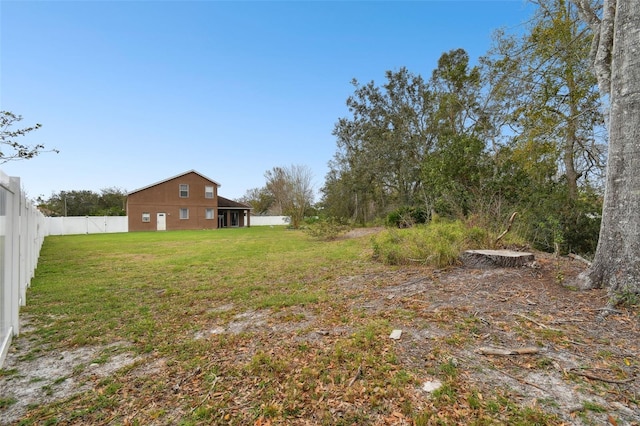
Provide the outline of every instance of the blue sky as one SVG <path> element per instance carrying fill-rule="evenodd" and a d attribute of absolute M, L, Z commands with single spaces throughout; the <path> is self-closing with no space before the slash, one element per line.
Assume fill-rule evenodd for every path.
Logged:
<path fill-rule="evenodd" d="M 385 71 L 405 68 L 428 79 L 442 52 L 463 47 L 474 61 L 489 50 L 492 32 L 501 27 L 516 31 L 530 16 L 533 10 L 522 0 L 483 1 L 234 1 L 57 1 L 1 0 L 0 5 L 0 108 L 24 116 L 20 127 L 40 123 L 44 126 L 21 141 L 27 144 L 43 143 L 61 153 L 45 153 L 34 159 L 0 165 L 2 172 L 19 177 L 29 198 L 66 190 L 98 190 L 110 187 L 133 190 L 193 169 L 221 183 L 220 194 L 228 198 L 240 198 L 248 189 L 264 186 L 264 173 L 275 166 L 304 165 L 312 170 L 316 189 L 322 187 L 329 163 L 336 151 L 336 142 L 331 133 L 338 118 L 349 115 L 344 102 L 353 91 L 352 81 L 383 83 Z"/>

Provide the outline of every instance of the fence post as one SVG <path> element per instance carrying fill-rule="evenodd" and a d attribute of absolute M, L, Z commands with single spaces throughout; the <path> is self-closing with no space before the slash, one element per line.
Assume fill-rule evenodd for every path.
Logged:
<path fill-rule="evenodd" d="M 10 189 L 12 193 L 11 211 L 9 213 L 9 225 L 11 228 L 11 263 L 10 268 L 12 271 L 12 276 L 10 281 L 11 291 L 11 326 L 14 337 L 19 334 L 19 306 L 23 303 L 20 292 L 21 282 L 21 271 L 23 251 L 21 245 L 21 205 L 20 198 L 21 194 L 20 179 L 16 177 L 10 177 Z"/>
<path fill-rule="evenodd" d="M 0 368 L 5 358 L 14 333 L 13 326 L 14 319 L 13 308 L 14 303 L 13 299 L 14 295 L 13 285 L 12 281 L 13 277 L 13 238 L 14 230 L 12 220 L 14 205 L 13 189 L 11 179 L 6 175 L 0 171 L 0 285 Z"/>

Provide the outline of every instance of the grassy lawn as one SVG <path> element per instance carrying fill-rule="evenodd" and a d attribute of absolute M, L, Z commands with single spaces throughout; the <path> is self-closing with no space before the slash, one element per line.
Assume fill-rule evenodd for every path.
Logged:
<path fill-rule="evenodd" d="M 162 350 L 184 339 L 192 340 L 194 333 L 241 312 L 267 308 L 280 309 L 294 306 L 321 305 L 329 301 L 328 285 L 340 274 L 365 267 L 361 242 L 355 241 L 339 244 L 313 242 L 302 234 L 278 228 L 254 228 L 162 233 L 142 233 L 48 237 L 43 248 L 36 278 L 33 283 L 25 312 L 42 320 L 53 321 L 47 332 L 55 328 L 54 345 L 72 346 L 92 344 L 105 344 L 121 339 L 134 343 L 137 351 L 143 352 Z M 232 310 L 215 311 L 222 305 L 234 305 Z"/>
<path fill-rule="evenodd" d="M 409 300 L 400 308 L 386 309 L 377 298 L 378 310 L 361 303 L 364 297 L 388 286 L 399 269 L 374 262 L 369 236 L 319 243 L 303 233 L 278 227 L 255 227 L 246 229 L 47 237 L 22 316 L 29 318 L 30 328 L 18 338 L 36 341 L 37 345 L 24 359 L 36 359 L 43 353 L 60 353 L 83 347 L 105 348 L 92 364 L 104 363 L 126 352 L 133 361 L 106 377 L 84 379 L 89 388 L 61 400 L 30 407 L 20 424 L 328 424 L 554 424 L 558 420 L 536 408 L 519 408 L 498 388 L 492 396 L 470 383 L 449 350 L 461 346 L 477 325 L 467 312 L 442 311 L 420 314 L 419 301 Z M 421 348 L 402 345 L 388 337 L 393 328 L 416 327 L 427 322 L 458 325 L 453 334 L 419 355 L 410 355 Z M 431 395 L 420 390 L 424 381 L 434 379 L 444 385 Z M 65 376 L 47 386 L 53 396 Z M 80 376 L 89 366 L 79 364 L 72 375 Z"/>

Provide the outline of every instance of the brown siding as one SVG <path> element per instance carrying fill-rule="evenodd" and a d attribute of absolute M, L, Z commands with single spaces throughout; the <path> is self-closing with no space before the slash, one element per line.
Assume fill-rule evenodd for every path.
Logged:
<path fill-rule="evenodd" d="M 157 231 L 157 213 L 166 213 L 166 230 L 205 229 L 214 229 L 218 227 L 217 184 L 206 179 L 195 172 L 191 172 L 130 194 L 127 200 L 127 214 L 129 218 L 129 231 Z M 189 184 L 189 198 L 183 198 L 179 196 L 179 184 Z M 213 199 L 205 198 L 205 186 L 214 186 Z M 189 208 L 189 219 L 180 219 L 180 208 Z M 213 209 L 214 219 L 205 219 L 207 208 Z M 150 213 L 150 222 L 142 222 L 142 213 Z"/>

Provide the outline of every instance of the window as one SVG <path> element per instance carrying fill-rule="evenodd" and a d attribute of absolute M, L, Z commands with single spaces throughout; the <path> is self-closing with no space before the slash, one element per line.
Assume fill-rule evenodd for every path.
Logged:
<path fill-rule="evenodd" d="M 212 186 L 205 186 L 205 198 L 209 199 L 213 199 L 214 197 L 214 187 Z"/>
<path fill-rule="evenodd" d="M 150 222 L 150 213 L 144 212 L 146 213 L 142 213 L 142 222 Z"/>
<path fill-rule="evenodd" d="M 207 220 L 212 219 L 214 219 L 214 209 L 212 208 L 207 208 L 205 211 L 205 217 Z"/>
<path fill-rule="evenodd" d="M 189 185 L 187 184 L 179 184 L 179 194 L 180 198 L 188 198 L 189 196 Z"/>
<path fill-rule="evenodd" d="M 189 219 L 189 209 L 187 208 L 181 208 L 180 211 L 180 219 Z"/>

